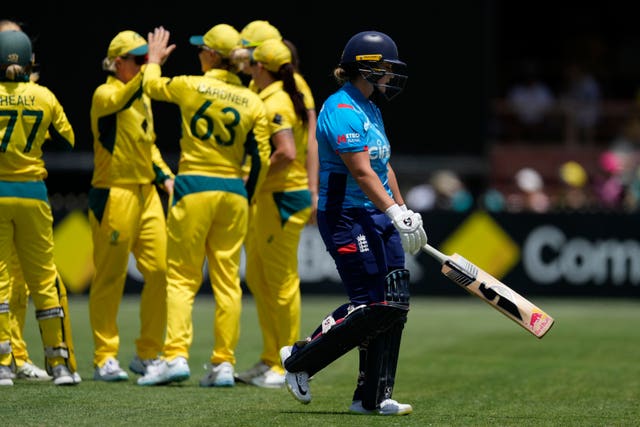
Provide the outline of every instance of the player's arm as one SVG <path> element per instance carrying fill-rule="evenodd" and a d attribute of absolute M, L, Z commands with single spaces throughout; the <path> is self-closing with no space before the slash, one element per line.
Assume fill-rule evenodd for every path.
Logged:
<path fill-rule="evenodd" d="M 350 152 L 340 153 L 340 157 L 348 169 L 354 179 L 361 189 L 373 204 L 379 209 L 384 212 L 396 202 L 388 195 L 388 194 L 380 179 L 371 166 L 370 159 L 368 151 L 359 151 L 357 152 Z"/>
<path fill-rule="evenodd" d="M 127 108 L 135 98 L 139 97 L 142 83 L 142 74 L 140 72 L 127 83 L 119 87 L 112 84 L 104 84 L 98 87 L 94 93 L 92 101 L 92 107 L 97 117 L 102 117 L 111 115 Z"/>
<path fill-rule="evenodd" d="M 296 159 L 296 151 L 295 140 L 291 129 L 282 129 L 271 136 L 271 141 L 274 146 L 274 150 L 271 154 L 268 175 L 269 176 L 285 169 Z"/>
<path fill-rule="evenodd" d="M 48 129 L 46 129 L 44 139 L 56 149 L 54 150 L 65 151 L 71 151 L 75 144 L 75 136 L 74 131 L 62 106 L 53 93 L 50 92 L 51 99 L 50 104 L 52 106 L 51 111 L 51 121 Z"/>
<path fill-rule="evenodd" d="M 175 176 L 171 170 L 162 157 L 159 148 L 154 144 L 152 147 L 152 158 L 153 168 L 155 175 L 154 183 L 159 187 L 169 194 L 171 194 L 173 190 L 173 181 Z"/>
<path fill-rule="evenodd" d="M 401 206 L 406 204 L 405 203 L 401 193 L 395 172 L 392 167 L 390 162 L 387 166 L 388 174 L 388 184 L 391 190 L 394 199 L 397 204 Z"/>
<path fill-rule="evenodd" d="M 172 101 L 172 96 L 168 89 L 168 85 L 171 79 L 167 77 L 162 77 L 161 65 L 164 64 L 170 55 L 176 48 L 175 44 L 169 44 L 170 32 L 162 27 L 156 27 L 153 32 L 148 33 L 148 62 L 143 71 L 143 88 L 146 94 L 155 100 L 166 101 Z"/>

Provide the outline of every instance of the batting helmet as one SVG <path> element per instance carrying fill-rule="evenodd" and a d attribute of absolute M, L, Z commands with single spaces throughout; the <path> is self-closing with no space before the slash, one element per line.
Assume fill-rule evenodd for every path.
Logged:
<path fill-rule="evenodd" d="M 399 59 L 397 46 L 393 40 L 386 34 L 376 31 L 365 31 L 355 34 L 346 44 L 341 57 L 340 66 L 347 71 L 349 75 L 353 77 L 359 74 L 370 83 L 389 100 L 399 94 L 403 89 L 407 79 L 405 63 Z"/>
<path fill-rule="evenodd" d="M 376 31 L 364 31 L 353 36 L 347 43 L 342 54 L 340 65 L 344 65 L 356 62 L 365 61 L 372 61 L 377 62 L 381 61 L 404 66 L 407 64 L 399 60 L 397 47 L 394 41 L 386 34 Z"/>
<path fill-rule="evenodd" d="M 30 39 L 24 32 L 18 31 L 0 31 L 0 66 L 7 66 L 16 64 L 24 67 L 32 63 L 32 47 Z"/>

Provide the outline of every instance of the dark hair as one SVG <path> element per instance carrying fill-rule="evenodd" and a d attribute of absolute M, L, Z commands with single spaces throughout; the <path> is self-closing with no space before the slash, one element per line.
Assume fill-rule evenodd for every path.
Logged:
<path fill-rule="evenodd" d="M 293 104 L 296 114 L 304 123 L 308 122 L 307 108 L 305 107 L 303 94 L 299 91 L 294 77 L 295 71 L 294 67 L 292 63 L 288 63 L 281 66 L 278 72 L 273 74 L 283 82 L 283 89 L 289 96 Z"/>

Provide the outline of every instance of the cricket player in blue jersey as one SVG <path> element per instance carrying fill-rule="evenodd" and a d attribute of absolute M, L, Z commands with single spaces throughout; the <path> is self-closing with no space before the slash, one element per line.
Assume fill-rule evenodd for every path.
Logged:
<path fill-rule="evenodd" d="M 405 64 L 399 59 L 396 43 L 387 35 L 377 31 L 364 31 L 353 36 L 344 47 L 340 63 L 334 74 L 341 87 L 325 101 L 318 116 L 317 131 L 320 165 L 318 227 L 327 249 L 333 258 L 350 301 L 333 311 L 307 339 L 280 349 L 288 389 L 295 398 L 303 403 L 311 402 L 309 378 L 355 347 L 359 347 L 359 369 L 350 411 L 358 414 L 385 415 L 404 415 L 412 412 L 412 406 L 392 399 L 401 338 L 409 307 L 409 272 L 405 267 L 405 252 L 416 254 L 427 241 L 420 214 L 406 208 L 390 161 L 391 149 L 379 108 L 370 98 L 376 93 L 390 100 L 402 90 L 406 79 Z"/>

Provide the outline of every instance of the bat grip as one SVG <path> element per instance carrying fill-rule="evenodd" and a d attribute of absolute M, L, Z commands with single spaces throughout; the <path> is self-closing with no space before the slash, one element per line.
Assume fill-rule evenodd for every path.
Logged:
<path fill-rule="evenodd" d="M 442 253 L 428 243 L 421 247 L 421 250 L 434 258 L 442 264 L 444 264 L 446 260 L 447 261 L 449 257 Z"/>

